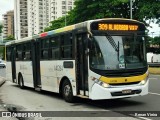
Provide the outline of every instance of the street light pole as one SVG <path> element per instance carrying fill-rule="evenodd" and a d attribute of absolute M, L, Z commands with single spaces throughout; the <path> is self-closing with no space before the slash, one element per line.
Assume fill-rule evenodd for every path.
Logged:
<path fill-rule="evenodd" d="M 130 19 L 132 19 L 132 0 L 130 0 Z"/>

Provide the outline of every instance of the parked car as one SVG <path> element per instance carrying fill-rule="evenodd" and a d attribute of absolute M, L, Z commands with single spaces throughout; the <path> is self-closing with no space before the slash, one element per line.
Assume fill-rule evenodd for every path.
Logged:
<path fill-rule="evenodd" d="M 4 67 L 6 67 L 6 63 L 1 59 L 0 60 L 0 67 L 6 68 Z"/>

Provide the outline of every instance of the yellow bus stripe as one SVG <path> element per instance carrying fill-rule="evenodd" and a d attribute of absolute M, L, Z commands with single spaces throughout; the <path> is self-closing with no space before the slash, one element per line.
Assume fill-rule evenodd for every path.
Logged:
<path fill-rule="evenodd" d="M 106 83 L 111 84 L 121 83 L 125 83 L 136 82 L 141 81 L 145 79 L 146 79 L 147 75 L 148 74 L 145 74 L 137 76 L 125 77 L 106 77 L 102 76 L 98 79 Z"/>

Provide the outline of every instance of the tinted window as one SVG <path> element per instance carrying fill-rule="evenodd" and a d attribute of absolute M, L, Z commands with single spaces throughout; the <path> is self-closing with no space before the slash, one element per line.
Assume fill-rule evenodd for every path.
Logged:
<path fill-rule="evenodd" d="M 59 44 L 60 40 L 58 36 L 56 37 L 52 37 L 50 40 L 51 54 L 51 59 L 59 59 L 60 53 Z"/>
<path fill-rule="evenodd" d="M 49 59 L 49 43 L 50 45 L 49 39 L 42 39 L 41 42 L 41 59 L 45 59 L 43 60 Z"/>
<path fill-rule="evenodd" d="M 9 46 L 7 46 L 6 53 L 6 59 L 7 61 L 11 61 L 11 47 Z"/>
<path fill-rule="evenodd" d="M 72 52 L 73 52 L 72 49 L 72 43 L 73 39 L 72 38 L 72 34 L 70 33 L 68 34 L 64 35 L 66 36 L 61 36 L 61 57 L 64 58 L 69 59 L 73 57 Z"/>

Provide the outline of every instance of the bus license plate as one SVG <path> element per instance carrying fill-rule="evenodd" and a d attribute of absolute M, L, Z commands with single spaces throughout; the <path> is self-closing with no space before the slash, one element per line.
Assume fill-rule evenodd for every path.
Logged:
<path fill-rule="evenodd" d="M 128 94 L 132 92 L 132 90 L 130 89 L 126 89 L 128 90 L 122 90 L 123 95 L 124 94 Z"/>

